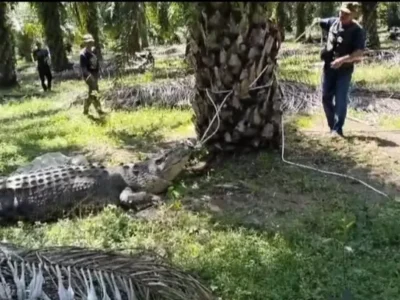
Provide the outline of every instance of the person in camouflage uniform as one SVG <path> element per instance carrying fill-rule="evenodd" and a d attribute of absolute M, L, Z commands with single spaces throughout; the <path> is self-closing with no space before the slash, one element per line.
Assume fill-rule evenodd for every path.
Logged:
<path fill-rule="evenodd" d="M 85 82 L 88 86 L 88 96 L 84 102 L 84 115 L 88 115 L 90 106 L 92 103 L 99 115 L 103 115 L 104 113 L 101 108 L 100 102 L 98 98 L 99 86 L 98 88 L 99 68 L 99 63 L 96 55 L 94 52 L 94 40 L 91 34 L 86 34 L 84 37 L 84 47 L 80 54 L 80 65 L 82 72 L 83 78 Z"/>

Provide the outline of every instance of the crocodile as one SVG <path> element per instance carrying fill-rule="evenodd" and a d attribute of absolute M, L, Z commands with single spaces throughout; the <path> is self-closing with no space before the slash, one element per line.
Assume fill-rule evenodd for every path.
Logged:
<path fill-rule="evenodd" d="M 173 181 L 183 170 L 190 157 L 194 148 L 190 141 L 181 143 L 174 148 L 160 151 L 157 155 L 138 163 L 131 163 L 108 167 L 101 164 L 92 163 L 81 165 L 58 165 L 40 169 L 35 169 L 22 174 L 13 174 L 0 180 L 0 223 L 13 223 L 17 221 L 40 222 L 55 221 L 79 209 L 89 209 L 96 210 L 111 204 L 137 211 L 161 203 L 161 194 L 166 191 Z"/>
<path fill-rule="evenodd" d="M 9 243 L 0 243 L 0 299 L 7 300 L 17 299 L 22 300 L 42 300 L 117 299 L 121 300 L 136 299 L 153 299 L 157 300 L 168 299 L 184 300 L 188 299 L 199 300 L 208 300 L 215 299 L 209 289 L 188 272 L 181 271 L 168 263 L 158 255 L 148 250 L 135 249 L 130 255 L 113 251 L 102 250 L 71 246 L 51 246 L 30 249 Z"/>

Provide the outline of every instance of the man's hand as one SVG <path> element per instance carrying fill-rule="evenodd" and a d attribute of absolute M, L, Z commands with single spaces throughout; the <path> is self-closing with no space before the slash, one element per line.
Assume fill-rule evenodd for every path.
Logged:
<path fill-rule="evenodd" d="M 331 63 L 331 67 L 335 69 L 340 68 L 340 66 L 344 63 L 349 63 L 360 62 L 362 59 L 363 51 L 361 50 L 355 50 L 351 55 L 347 55 L 340 57 L 336 59 Z"/>
<path fill-rule="evenodd" d="M 341 57 L 336 59 L 331 63 L 331 67 L 334 69 L 336 69 L 340 68 L 345 61 L 344 57 Z"/>

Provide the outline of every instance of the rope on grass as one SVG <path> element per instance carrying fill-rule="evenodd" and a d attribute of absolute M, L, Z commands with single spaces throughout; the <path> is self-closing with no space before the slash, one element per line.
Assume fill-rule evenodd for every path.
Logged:
<path fill-rule="evenodd" d="M 329 175 L 336 176 L 349 179 L 357 182 L 365 186 L 375 192 L 387 198 L 390 198 L 387 194 L 380 190 L 355 177 L 346 174 L 328 171 L 298 163 L 286 160 L 284 156 L 285 152 L 285 140 L 284 119 L 284 115 L 282 112 L 281 119 L 282 145 L 281 156 L 282 161 L 287 164 L 310 170 L 318 172 L 324 174 Z M 202 137 L 199 142 L 197 146 L 201 146 L 205 144 L 212 136 L 216 134 L 220 126 L 220 120 L 219 113 L 221 108 L 227 100 L 230 95 L 232 94 L 233 90 L 223 92 L 229 92 L 219 106 L 216 105 L 209 93 L 209 89 L 206 89 L 207 96 L 216 110 L 216 112 L 214 116 Z M 208 131 L 217 117 L 218 124 L 215 131 L 211 135 L 206 138 L 205 137 Z M 255 80 L 251 84 L 252 87 L 255 83 L 265 71 L 267 69 L 267 65 Z M 273 71 L 273 78 L 271 82 L 275 79 L 278 80 L 275 71 Z M 253 88 L 254 89 L 258 89 L 269 86 L 271 84 L 267 84 L 266 86 Z M 218 93 L 219 92 L 210 91 L 214 93 Z M 283 93 L 282 89 L 280 93 Z"/>
<path fill-rule="evenodd" d="M 285 146 L 285 137 L 283 119 L 283 114 L 281 117 L 282 144 L 282 148 L 281 157 L 282 161 L 290 165 L 293 165 L 298 167 L 307 169 L 319 172 L 323 174 L 336 176 L 353 180 L 363 185 L 377 193 L 387 198 L 390 198 L 387 194 L 380 190 L 372 186 L 361 180 L 350 175 L 335 172 L 327 171 L 317 168 L 293 162 L 286 160 L 284 156 Z"/>

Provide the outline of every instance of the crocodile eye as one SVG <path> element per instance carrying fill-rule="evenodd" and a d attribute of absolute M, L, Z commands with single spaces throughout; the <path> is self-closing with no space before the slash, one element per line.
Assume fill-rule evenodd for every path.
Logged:
<path fill-rule="evenodd" d="M 162 163 L 163 159 L 164 158 L 160 158 L 156 160 L 155 161 L 156 165 L 160 165 Z"/>

